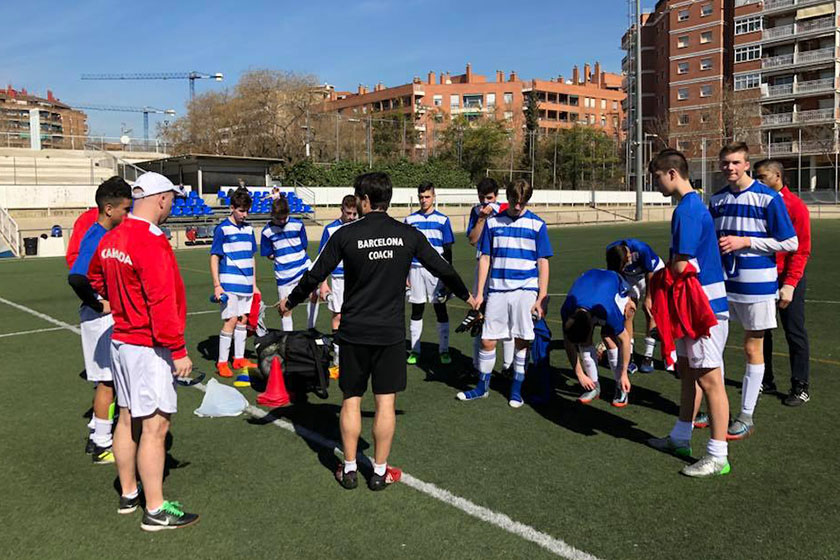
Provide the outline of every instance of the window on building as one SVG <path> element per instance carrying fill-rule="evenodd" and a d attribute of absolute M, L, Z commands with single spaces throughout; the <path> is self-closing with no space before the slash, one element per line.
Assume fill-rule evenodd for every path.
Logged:
<path fill-rule="evenodd" d="M 711 70 L 713 65 L 712 60 L 711 58 L 703 58 L 700 62 L 700 70 Z"/>
<path fill-rule="evenodd" d="M 678 65 L 677 70 L 677 74 L 684 74 L 688 73 L 689 69 L 689 63 L 687 62 L 679 62 Z"/>
<path fill-rule="evenodd" d="M 442 106 L 442 100 L 443 96 L 438 94 L 433 96 L 433 102 L 434 106 L 438 107 Z"/>
<path fill-rule="evenodd" d="M 762 29 L 762 16 L 752 16 L 744 18 L 735 21 L 735 35 L 739 35 L 759 31 Z"/>
<path fill-rule="evenodd" d="M 700 116 L 700 123 L 705 124 L 709 122 L 710 122 L 710 117 L 709 113 L 702 113 Z"/>
<path fill-rule="evenodd" d="M 601 102 L 601 108 L 602 110 L 606 110 L 607 108 L 607 101 L 606 99 L 602 99 Z"/>
<path fill-rule="evenodd" d="M 701 6 L 701 17 L 707 17 L 712 15 L 713 11 L 713 7 L 711 3 L 708 3 Z"/>
<path fill-rule="evenodd" d="M 690 120 L 690 118 L 688 114 L 682 114 L 678 116 L 678 125 L 681 126 L 685 126 L 689 124 Z"/>
<path fill-rule="evenodd" d="M 677 44 L 678 48 L 685 48 L 690 45 L 689 44 L 689 35 L 679 36 L 678 39 Z"/>
<path fill-rule="evenodd" d="M 496 107 L 496 94 L 494 93 L 489 93 L 486 95 L 487 107 L 492 108 Z"/>
<path fill-rule="evenodd" d="M 513 112 L 511 111 L 505 111 L 504 114 L 504 119 L 507 120 L 512 120 L 513 116 Z"/>
<path fill-rule="evenodd" d="M 617 129 L 618 127 L 618 117 L 614 116 L 612 118 L 612 125 L 614 129 Z"/>
<path fill-rule="evenodd" d="M 685 9 L 687 10 L 680 10 L 678 13 L 678 21 L 680 22 L 687 21 L 690 17 L 690 15 L 689 10 Z"/>
<path fill-rule="evenodd" d="M 595 124 L 595 115 L 593 114 L 588 114 L 590 115 L 587 115 L 589 124 Z"/>
<path fill-rule="evenodd" d="M 710 85 L 702 85 L 700 89 L 700 97 L 708 97 L 712 95 L 712 86 Z"/>
<path fill-rule="evenodd" d="M 571 106 L 579 106 L 579 97 L 575 95 L 570 95 L 569 98 L 568 104 Z"/>
<path fill-rule="evenodd" d="M 756 88 L 760 87 L 761 79 L 761 73 L 751 73 L 749 74 L 736 75 L 734 79 L 734 88 L 736 91 Z"/>
<path fill-rule="evenodd" d="M 454 109 L 460 107 L 460 95 L 456 94 L 451 94 L 450 97 L 450 107 Z"/>
<path fill-rule="evenodd" d="M 480 109 L 483 104 L 483 94 L 465 94 L 463 97 L 463 104 L 465 108 L 469 108 Z"/>
<path fill-rule="evenodd" d="M 706 44 L 711 42 L 712 40 L 712 31 L 708 31 L 706 32 L 701 33 L 700 38 L 700 43 L 702 44 Z"/>
<path fill-rule="evenodd" d="M 607 117 L 603 116 L 601 118 L 601 127 L 605 128 L 606 126 L 606 118 Z"/>
<path fill-rule="evenodd" d="M 683 152 L 687 151 L 689 145 L 688 141 L 682 140 L 677 140 L 676 143 L 676 149 L 679 151 Z"/>
<path fill-rule="evenodd" d="M 750 61 L 761 58 L 761 45 L 749 45 L 751 46 L 741 47 L 735 49 L 735 63 Z"/>
<path fill-rule="evenodd" d="M 503 96 L 503 100 L 506 105 L 512 105 L 513 103 L 513 93 L 511 92 L 505 92 Z"/>
<path fill-rule="evenodd" d="M 569 113 L 569 118 L 570 122 L 577 122 L 579 118 L 579 117 L 578 113 Z"/>
<path fill-rule="evenodd" d="M 613 111 L 617 111 L 618 109 L 618 103 L 617 101 L 613 101 L 612 104 L 612 109 Z"/>
<path fill-rule="evenodd" d="M 688 88 L 679 88 L 677 94 L 677 99 L 680 100 L 684 100 L 688 99 L 689 95 L 689 91 Z"/>

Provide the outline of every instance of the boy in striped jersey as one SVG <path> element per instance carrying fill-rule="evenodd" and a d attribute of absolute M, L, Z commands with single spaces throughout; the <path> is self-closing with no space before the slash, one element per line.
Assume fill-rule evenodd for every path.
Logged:
<path fill-rule="evenodd" d="M 729 184 L 712 196 L 709 205 L 716 229 L 726 277 L 726 289 L 732 316 L 741 323 L 745 331 L 744 346 L 747 362 L 742 387 L 742 401 L 740 413 L 730 425 L 727 434 L 727 439 L 738 440 L 747 437 L 754 431 L 753 415 L 761 389 L 764 373 L 763 339 L 765 330 L 776 328 L 776 300 L 778 296 L 778 278 L 775 256 L 776 252 L 792 252 L 798 248 L 798 239 L 782 197 L 776 191 L 746 175 L 750 167 L 747 144 L 740 142 L 724 146 L 719 153 L 720 170 Z"/>
<path fill-rule="evenodd" d="M 442 282 L 422 266 L 420 262 L 413 259 L 409 273 L 409 301 L 412 305 L 410 328 L 411 350 L 406 362 L 412 365 L 417 363 L 420 353 L 420 340 L 423 328 L 423 315 L 426 302 L 431 302 L 436 315 L 439 339 L 439 359 L 441 364 L 451 364 L 449 352 L 449 321 L 445 303 L 448 295 Z M 418 198 L 420 202 L 420 210 L 406 217 L 403 222 L 414 227 L 424 234 L 432 246 L 447 262 L 452 263 L 452 247 L 454 236 L 449 218 L 434 208 L 435 198 L 435 189 L 432 183 L 427 182 L 418 186 Z"/>
<path fill-rule="evenodd" d="M 471 400 L 488 397 L 490 377 L 495 365 L 497 341 L 513 338 L 515 343 L 514 374 L 508 404 L 515 409 L 524 404 L 521 394 L 528 349 L 534 338 L 534 321 L 544 317 L 549 275 L 549 258 L 554 256 L 544 221 L 525 208 L 532 195 L 532 187 L 528 182 L 520 179 L 508 185 L 506 191 L 509 206 L 506 211 L 487 219 L 478 248 L 480 255 L 476 299 L 476 308 L 483 303 L 485 286 L 488 290 L 479 360 L 479 383 L 475 389 L 457 394 L 459 400 Z"/>
<path fill-rule="evenodd" d="M 279 300 L 286 299 L 296 285 L 303 274 L 310 267 L 311 262 L 306 252 L 308 241 L 304 224 L 300 219 L 289 216 L 290 208 L 286 197 L 282 194 L 272 202 L 272 220 L 263 228 L 260 243 L 260 251 L 261 255 L 273 261 Z M 281 324 L 284 331 L 293 331 L 293 326 L 291 312 L 281 313 Z"/>
<path fill-rule="evenodd" d="M 325 280 L 322 284 L 319 291 L 320 299 L 328 302 L 328 307 L 332 314 L 332 333 L 337 333 L 340 324 L 341 312 L 344 296 L 344 276 L 343 261 L 331 272 L 330 285 Z M 325 227 L 321 239 L 318 250 L 320 254 L 330 237 L 344 225 L 357 219 L 357 201 L 354 195 L 350 194 L 342 199 L 340 218 L 336 219 Z M 335 377 L 338 371 L 339 355 L 339 346 L 335 341 L 333 345 L 334 357 L 334 364 L 331 370 L 331 376 Z"/>
<path fill-rule="evenodd" d="M 257 365 L 244 358 L 248 319 L 254 294 L 260 292 L 256 285 L 255 262 L 254 256 L 257 249 L 253 227 L 246 221 L 252 201 L 248 190 L 240 187 L 230 197 L 231 215 L 216 226 L 210 251 L 210 267 L 214 288 L 214 298 L 219 302 L 225 294 L 228 298 L 221 303 L 221 316 L 223 324 L 219 337 L 219 355 L 216 368 L 220 377 L 232 377 L 233 373 L 228 363 L 231 346 L 233 346 L 233 369 L 239 371 L 234 386 L 249 386 L 248 369 Z"/>

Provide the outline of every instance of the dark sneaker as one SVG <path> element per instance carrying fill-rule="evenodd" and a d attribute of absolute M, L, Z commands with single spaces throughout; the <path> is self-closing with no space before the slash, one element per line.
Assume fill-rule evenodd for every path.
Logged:
<path fill-rule="evenodd" d="M 334 474 L 337 481 L 343 488 L 350 490 L 356 488 L 358 483 L 357 476 L 357 471 L 344 472 L 344 463 L 341 463 Z"/>
<path fill-rule="evenodd" d="M 93 464 L 113 464 L 115 460 L 111 446 L 105 447 L 101 447 L 94 445 L 94 449 L 92 454 L 92 458 Z"/>
<path fill-rule="evenodd" d="M 118 510 L 117 514 L 130 514 L 134 512 L 140 504 L 140 492 L 138 486 L 138 492 L 136 496 L 131 498 L 123 496 L 120 496 Z"/>
<path fill-rule="evenodd" d="M 85 454 L 89 455 L 93 454 L 96 446 L 92 439 L 88 438 L 86 442 L 85 450 Z"/>
<path fill-rule="evenodd" d="M 762 385 L 759 393 L 760 395 L 765 394 L 769 394 L 771 395 L 777 393 L 777 387 L 775 382 L 771 382 L 766 383 L 762 383 Z"/>
<path fill-rule="evenodd" d="M 654 372 L 654 363 L 652 357 L 644 357 L 640 366 L 639 367 L 639 372 L 647 374 Z"/>
<path fill-rule="evenodd" d="M 786 406 L 796 407 L 806 403 L 810 400 L 809 389 L 807 384 L 797 384 L 792 387 L 790 392 L 783 402 Z"/>
<path fill-rule="evenodd" d="M 370 490 L 377 491 L 383 490 L 389 486 L 399 481 L 402 475 L 402 471 L 395 467 L 387 466 L 385 474 L 381 475 L 372 474 L 368 481 L 368 486 Z"/>
<path fill-rule="evenodd" d="M 163 530 L 183 528 L 195 524 L 199 519 L 199 515 L 185 512 L 180 503 L 171 501 L 165 501 L 160 509 L 156 514 L 152 514 L 145 510 L 141 524 L 141 529 L 145 531 L 154 532 Z"/>

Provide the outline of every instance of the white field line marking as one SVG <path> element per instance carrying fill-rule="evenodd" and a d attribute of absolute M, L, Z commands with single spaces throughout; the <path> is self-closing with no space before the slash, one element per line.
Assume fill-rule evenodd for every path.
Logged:
<path fill-rule="evenodd" d="M 30 314 L 57 326 L 71 331 L 79 335 L 82 333 L 79 328 L 42 313 L 0 297 L 0 302 L 4 303 L 19 310 Z"/>
<path fill-rule="evenodd" d="M 563 541 L 512 519 L 506 515 L 476 504 L 429 483 L 423 481 L 403 472 L 402 482 L 420 492 L 458 509 L 471 516 L 500 528 L 512 534 L 536 544 L 556 555 L 569 560 L 599 560 L 597 557 L 575 548 Z M 342 453 L 336 443 L 325 438 L 319 434 L 301 426 L 296 426 L 284 419 L 273 419 L 272 424 L 302 437 L 334 452 Z M 33 315 L 79 335 L 81 334 L 78 328 L 54 318 L 0 297 L 1 302 Z M 257 419 L 263 419 L 269 413 L 250 405 L 244 411 Z M 203 384 L 192 386 L 203 392 L 207 390 Z M 360 454 L 360 460 L 370 466 L 370 460 Z"/>
<path fill-rule="evenodd" d="M 61 330 L 65 330 L 67 327 L 62 326 L 60 327 L 55 327 L 47 328 L 16 332 L 10 333 L 0 334 L 0 338 L 26 335 L 39 333 L 56 331 Z"/>
<path fill-rule="evenodd" d="M 430 483 L 421 480 L 403 471 L 401 482 L 410 487 L 439 501 L 458 509 L 471 516 L 538 545 L 556 555 L 569 560 L 599 560 L 595 556 L 575 548 L 563 541 L 517 521 L 504 514 L 479 505 Z M 335 453 L 343 454 L 337 443 L 326 438 L 320 434 L 304 427 L 295 425 L 283 419 L 273 418 L 271 424 L 299 436 Z M 245 412 L 256 419 L 263 419 L 271 414 L 254 406 L 245 407 Z M 370 460 L 359 452 L 358 461 L 372 468 Z M 193 387 L 203 392 L 207 391 L 205 385 L 199 384 Z"/>
<path fill-rule="evenodd" d="M 200 315 L 213 313 L 217 313 L 221 312 L 217 309 L 213 310 L 207 310 L 188 312 L 186 314 L 187 316 Z"/>

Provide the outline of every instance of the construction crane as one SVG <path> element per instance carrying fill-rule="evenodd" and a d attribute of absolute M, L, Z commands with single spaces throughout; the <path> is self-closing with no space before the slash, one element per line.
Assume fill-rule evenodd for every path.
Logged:
<path fill-rule="evenodd" d="M 77 103 L 68 103 L 73 109 L 79 109 L 101 111 L 126 112 L 143 113 L 144 138 L 144 142 L 148 143 L 149 137 L 149 114 L 155 114 L 174 115 L 177 113 L 172 109 L 159 109 L 147 106 L 143 107 L 119 106 Z"/>
<path fill-rule="evenodd" d="M 81 74 L 81 80 L 170 80 L 185 79 L 189 80 L 190 101 L 194 100 L 195 92 L 195 80 L 200 79 L 213 79 L 218 82 L 223 81 L 223 73 L 217 73 L 209 74 L 195 71 L 189 72 L 159 73 L 127 73 L 105 74 Z"/>

